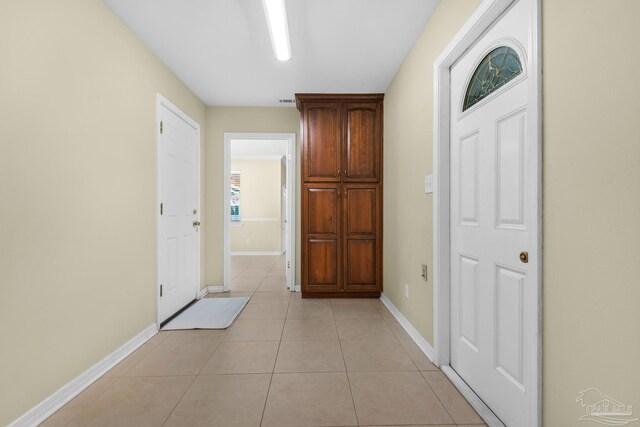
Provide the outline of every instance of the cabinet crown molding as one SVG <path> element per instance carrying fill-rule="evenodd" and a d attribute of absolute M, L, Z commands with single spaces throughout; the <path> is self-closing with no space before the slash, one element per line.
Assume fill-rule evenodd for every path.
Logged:
<path fill-rule="evenodd" d="M 305 102 L 383 102 L 384 97 L 384 93 L 368 94 L 356 94 L 352 93 L 348 94 L 342 94 L 330 93 L 326 94 L 322 93 L 301 93 L 295 95 L 297 109 L 301 111 Z"/>

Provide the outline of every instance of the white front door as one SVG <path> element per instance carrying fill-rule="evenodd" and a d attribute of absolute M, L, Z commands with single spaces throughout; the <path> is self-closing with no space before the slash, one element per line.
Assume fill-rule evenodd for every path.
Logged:
<path fill-rule="evenodd" d="M 199 285 L 198 274 L 199 244 L 199 131 L 193 124 L 186 121 L 161 102 L 158 107 L 158 116 L 160 131 L 158 138 L 158 184 L 160 209 L 158 233 L 158 279 L 160 284 L 158 310 L 158 321 L 163 322 L 197 297 Z"/>
<path fill-rule="evenodd" d="M 527 137 L 529 94 L 526 75 L 531 33 L 530 3 L 522 0 L 506 11 L 503 15 L 451 69 L 451 170 L 450 216 L 451 255 L 451 366 L 506 426 L 528 426 L 533 418 L 528 394 L 537 392 L 536 379 L 531 377 L 531 366 L 538 362 L 530 357 L 535 340 L 536 309 L 530 304 L 536 301 L 537 283 L 537 237 L 535 227 L 537 197 L 534 182 L 537 176 L 535 158 L 536 143 Z"/>

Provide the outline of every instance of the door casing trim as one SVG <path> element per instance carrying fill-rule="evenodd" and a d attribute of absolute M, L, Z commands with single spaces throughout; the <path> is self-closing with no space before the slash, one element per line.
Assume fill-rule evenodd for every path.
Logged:
<path fill-rule="evenodd" d="M 244 140 L 279 140 L 286 141 L 288 146 L 287 165 L 287 189 L 289 196 L 289 203 L 287 228 L 289 226 L 289 244 L 287 257 L 290 261 L 290 266 L 287 270 L 287 281 L 291 291 L 299 291 L 299 286 L 295 284 L 296 278 L 296 233 L 297 175 L 297 162 L 296 133 L 272 133 L 224 132 L 224 188 L 223 192 L 224 198 L 223 208 L 224 212 L 223 251 L 224 255 L 223 266 L 223 292 L 230 291 L 231 285 L 230 264 L 231 260 L 230 217 L 230 194 L 227 190 L 230 186 L 231 160 L 231 141 L 239 139 Z M 245 158 L 256 158 L 256 156 L 245 156 Z M 265 158 L 264 155 L 257 158 Z"/>
<path fill-rule="evenodd" d="M 535 163 L 536 167 L 533 185 L 537 200 L 535 216 L 532 220 L 533 234 L 536 238 L 532 243 L 530 253 L 535 254 L 537 261 L 537 281 L 531 285 L 536 286 L 536 299 L 530 303 L 535 311 L 537 322 L 532 327 L 535 331 L 526 344 L 528 351 L 527 357 L 532 361 L 529 374 L 534 391 L 528 394 L 528 404 L 531 417 L 527 427 L 540 426 L 542 421 L 542 347 L 542 148 L 542 84 L 541 61 L 541 0 L 484 0 L 434 63 L 433 170 L 434 189 L 433 206 L 434 300 L 434 363 L 445 370 L 450 369 L 450 231 L 450 111 L 451 101 L 450 68 L 501 16 L 515 1 L 529 1 L 531 8 L 531 27 L 532 31 L 527 62 L 529 107 L 527 137 L 537 146 Z"/>

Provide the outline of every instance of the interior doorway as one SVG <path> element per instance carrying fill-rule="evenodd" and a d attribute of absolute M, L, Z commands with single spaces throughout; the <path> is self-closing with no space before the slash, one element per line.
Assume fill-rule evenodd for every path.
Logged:
<path fill-rule="evenodd" d="M 295 134 L 255 133 L 224 133 L 224 221 L 224 291 L 242 292 L 295 290 L 295 196 L 296 192 L 295 165 Z"/>

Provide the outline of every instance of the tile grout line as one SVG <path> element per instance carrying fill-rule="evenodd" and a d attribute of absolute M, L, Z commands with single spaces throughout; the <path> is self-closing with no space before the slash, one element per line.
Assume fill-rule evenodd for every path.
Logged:
<path fill-rule="evenodd" d="M 458 425 L 454 418 L 440 398 L 429 382 L 427 380 L 424 375 L 422 371 L 419 371 L 419 372 L 421 376 L 424 380 L 427 385 L 427 386 L 432 392 L 444 410 L 454 423 L 456 425 Z"/>
<path fill-rule="evenodd" d="M 194 376 L 193 377 L 193 378 L 189 385 L 186 387 L 180 398 L 179 398 L 169 414 L 167 416 L 162 425 L 163 426 L 166 424 L 173 413 L 184 397 L 193 385 L 196 380 L 198 377 L 198 375 Z"/>
<path fill-rule="evenodd" d="M 224 343 L 224 339 L 227 335 L 228 330 L 225 329 L 225 331 L 222 337 L 218 343 L 217 344 L 210 356 L 209 356 L 196 375 L 199 376 L 203 373 L 202 372 L 209 362 L 214 356 L 218 351 L 223 344 Z"/>
<path fill-rule="evenodd" d="M 407 355 L 418 372 L 421 372 L 417 364 L 413 359 L 409 353 L 404 347 L 401 342 L 399 337 L 395 334 L 393 329 L 391 328 L 389 323 L 382 314 L 381 311 L 384 310 L 389 310 L 385 307 L 379 307 L 378 311 L 380 314 L 383 320 L 389 329 L 392 333 L 398 344 L 398 345 L 403 352 Z M 391 314 L 390 311 L 389 314 Z"/>
<path fill-rule="evenodd" d="M 288 314 L 288 310 L 290 303 L 290 299 L 287 304 L 287 313 L 285 317 L 280 335 L 280 338 L 278 343 L 278 347 L 272 370 L 270 379 L 269 384 L 265 398 L 265 402 L 264 404 L 260 422 L 261 427 L 263 423 L 269 396 L 271 386 L 275 372 L 275 368 L 277 363 L 282 340 L 283 333 L 287 318 Z"/>
<path fill-rule="evenodd" d="M 157 343 L 151 347 L 146 355 L 136 362 L 130 367 L 123 372 L 121 376 L 115 376 L 112 378 L 123 378 L 128 377 L 128 375 L 133 369 L 150 355 L 167 339 L 169 335 L 173 334 L 174 330 L 166 331 L 159 330 L 154 336 L 154 337 L 163 332 L 166 336 Z M 104 374 L 99 378 L 105 378 L 105 374 L 106 375 L 118 365 L 117 365 L 109 371 Z M 140 350 L 141 346 L 128 356 L 129 357 L 135 353 L 136 351 Z M 125 357 L 119 364 L 126 360 Z"/>
<path fill-rule="evenodd" d="M 350 394 L 352 399 L 352 402 L 354 413 L 356 420 L 356 425 L 360 425 L 356 408 L 355 403 L 355 399 L 353 395 L 353 391 L 350 383 L 349 372 L 347 367 L 343 349 L 342 346 L 342 341 L 340 337 L 335 319 L 335 315 L 334 311 L 333 300 L 330 300 L 330 304 L 332 313 L 332 318 L 334 322 L 334 325 L 336 329 L 336 333 L 338 336 L 338 341 L 343 361 L 345 368 L 345 376 L 346 376 Z"/>
<path fill-rule="evenodd" d="M 87 405 L 83 408 L 77 413 L 72 416 L 63 426 L 68 426 L 75 418 L 86 410 L 90 406 L 94 403 L 112 387 L 112 385 L 106 387 L 106 389 L 99 393 L 97 397 L 90 403 L 92 404 Z M 66 406 L 74 400 L 75 398 L 68 402 L 63 406 L 40 423 L 39 425 L 45 423 L 48 419 L 52 417 L 60 411 Z M 90 387 L 102 379 L 106 379 L 102 376 L 97 380 L 88 387 Z M 119 377 L 111 377 L 115 379 Z M 87 387 L 83 392 L 88 389 Z"/>
<path fill-rule="evenodd" d="M 272 372 L 270 375 L 269 385 L 267 390 L 267 394 L 266 394 L 260 421 L 260 425 L 261 427 L 264 420 L 264 415 L 266 411 L 266 408 L 270 391 L 271 386 L 273 379 L 274 374 L 272 370 Z M 274 363 L 274 370 L 275 368 L 275 361 Z M 276 358 L 277 360 L 277 356 L 276 354 Z"/>

